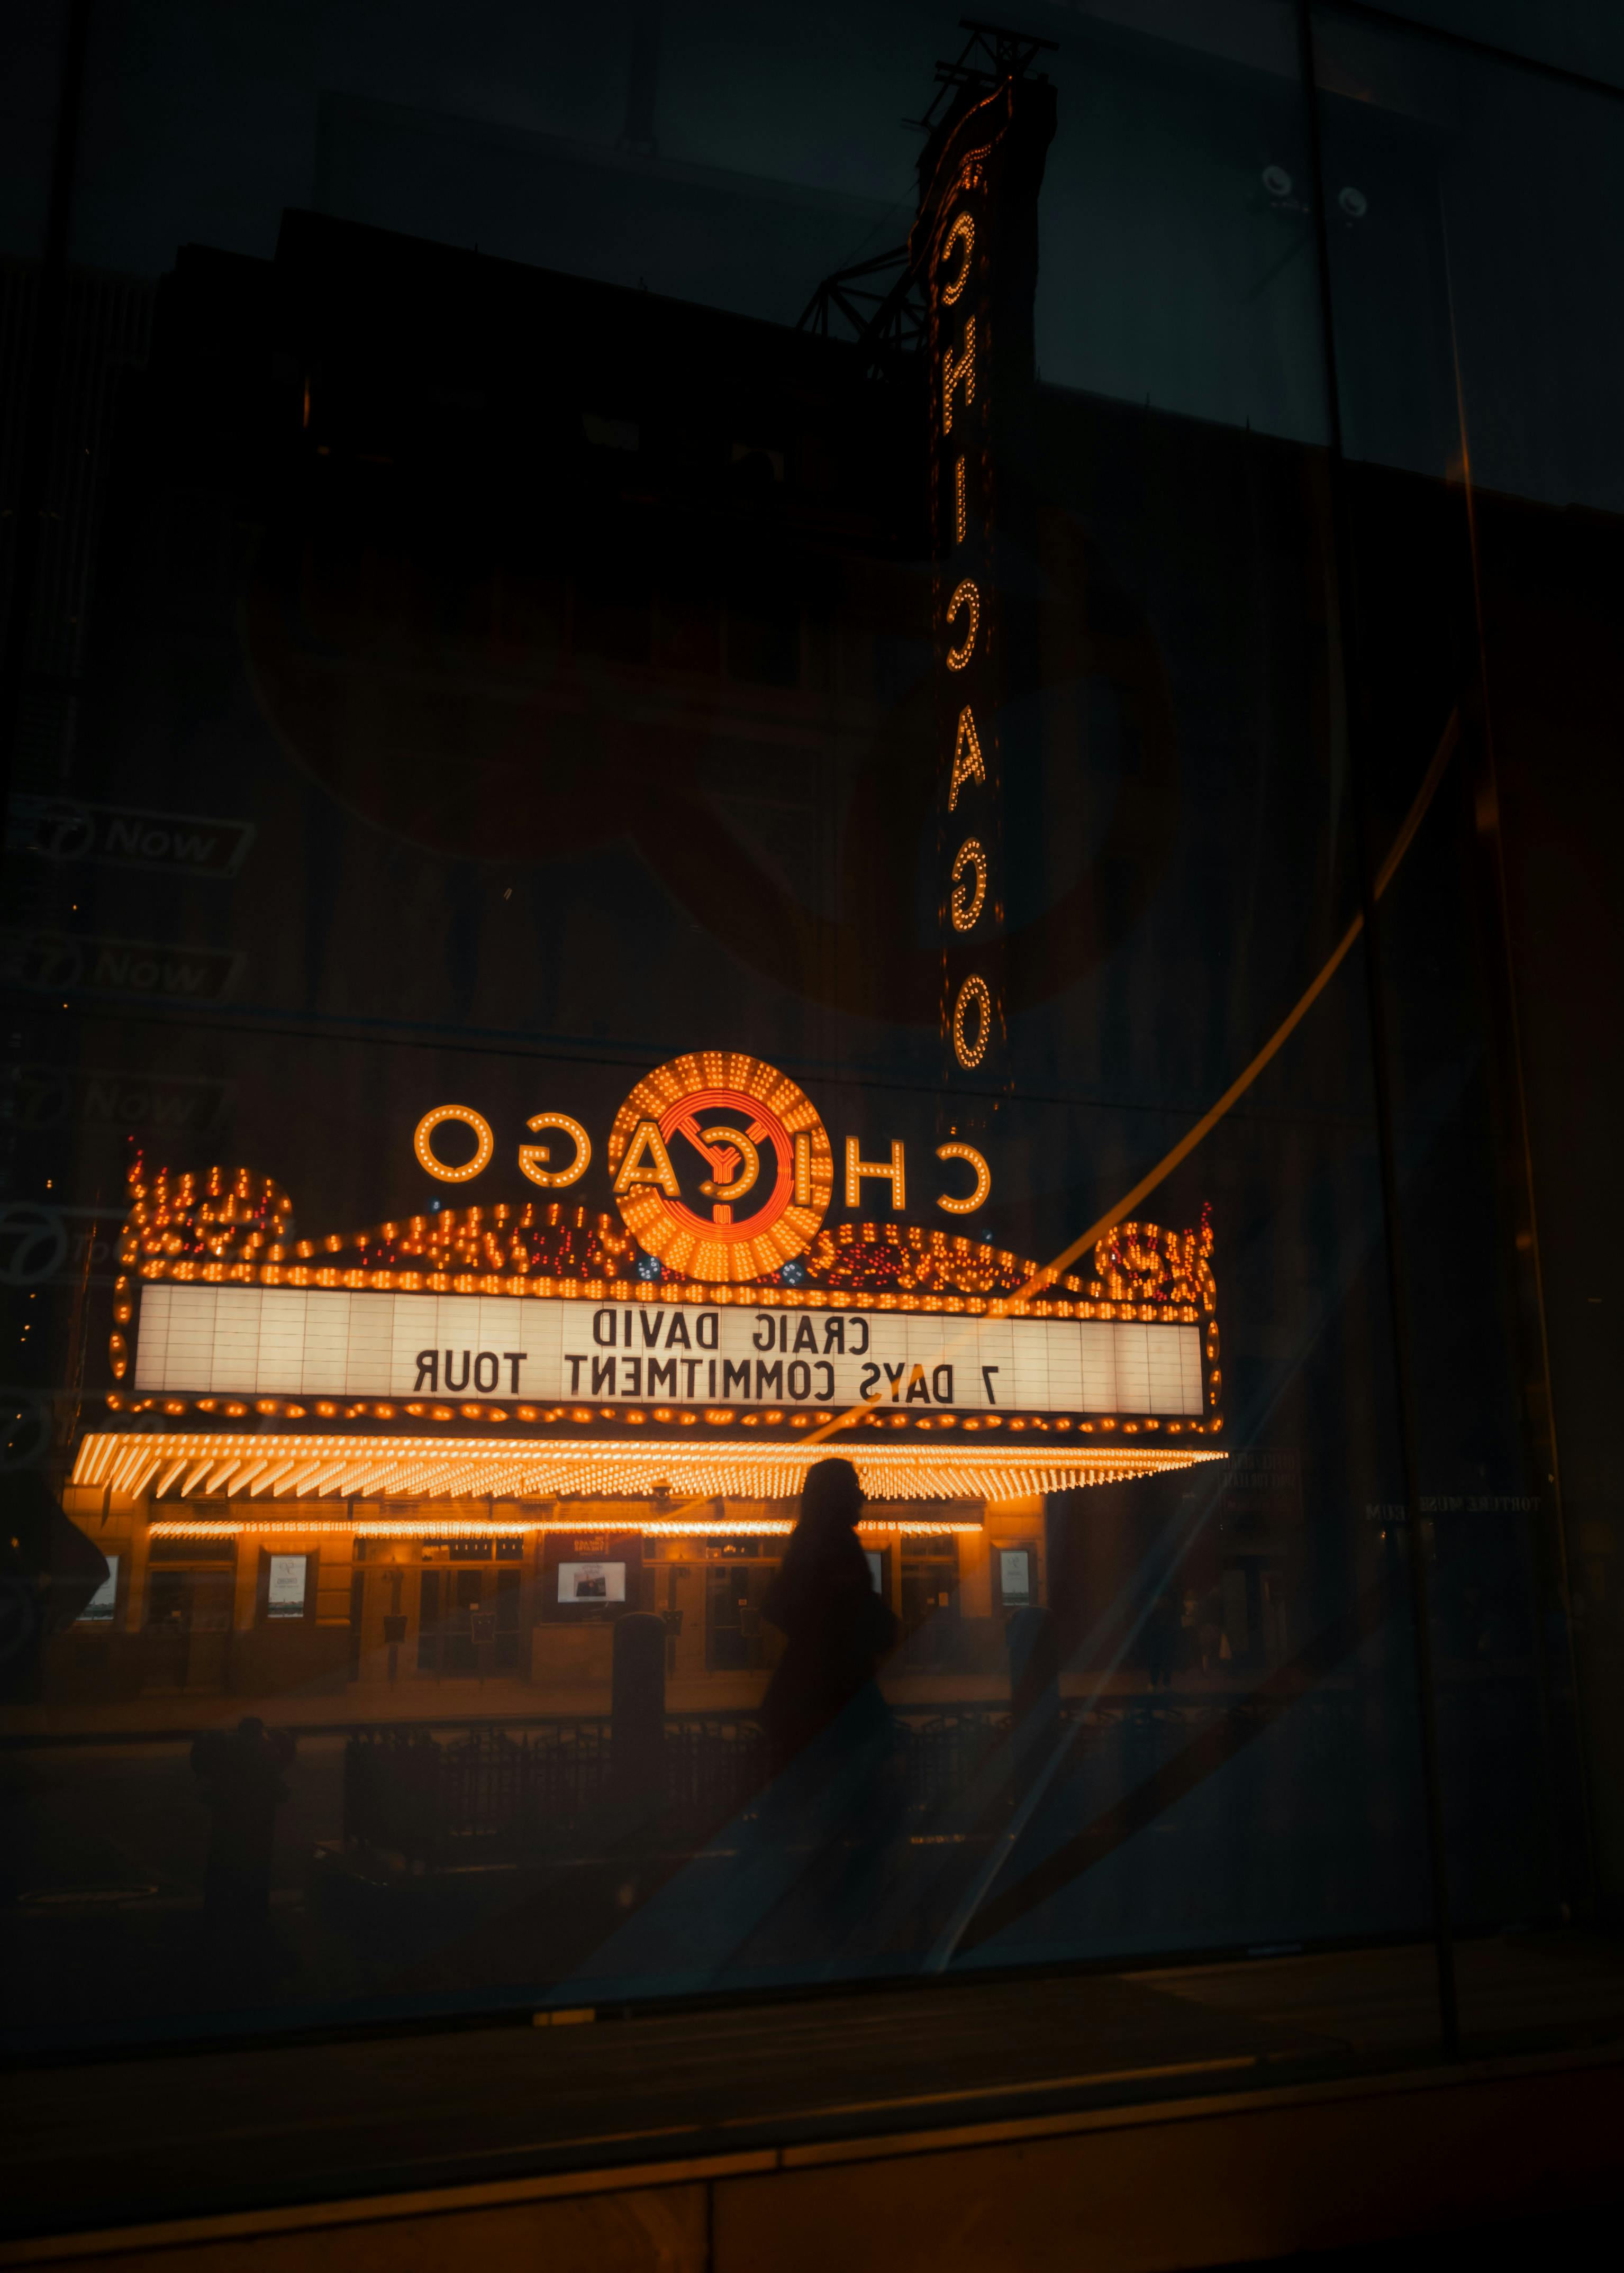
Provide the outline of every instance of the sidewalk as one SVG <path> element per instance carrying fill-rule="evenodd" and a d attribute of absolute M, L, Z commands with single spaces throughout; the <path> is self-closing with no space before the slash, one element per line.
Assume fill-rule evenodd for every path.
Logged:
<path fill-rule="evenodd" d="M 254 1715 L 272 1725 L 311 1731 L 401 1722 L 453 1726 L 608 1715 L 611 1699 L 607 1683 L 568 1687 L 512 1678 L 360 1681 L 318 1692 L 285 1692 L 262 1697 L 202 1692 L 154 1692 L 116 1702 L 54 1705 L 49 1702 L 0 1707 L 0 1744 L 11 1747 L 103 1740 L 179 1739 Z M 1065 1697 L 1097 1695 L 1101 1702 L 1130 1698 L 1156 1699 L 1169 1705 L 1189 1705 L 1244 1692 L 1256 1677 L 1181 1675 L 1171 1690 L 1149 1692 L 1141 1673 L 1127 1671 L 1101 1676 L 1081 1673 L 1062 1677 Z M 887 1700 L 898 1709 L 1006 1703 L 1009 1683 L 1000 1675 L 904 1671 L 882 1679 Z M 665 1703 L 669 1714 L 749 1712 L 760 1705 L 767 1676 L 755 1672 L 690 1677 L 668 1683 Z"/>

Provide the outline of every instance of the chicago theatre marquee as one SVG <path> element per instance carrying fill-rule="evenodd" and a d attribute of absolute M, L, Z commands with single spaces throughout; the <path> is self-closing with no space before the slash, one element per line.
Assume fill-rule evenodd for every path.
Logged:
<path fill-rule="evenodd" d="M 942 1142 L 934 1151 L 828 1131 L 813 1100 L 771 1064 L 721 1049 L 678 1057 L 639 1080 L 607 1128 L 551 1109 L 500 1137 L 475 1104 L 444 1103 L 402 1132 L 436 1200 L 424 1213 L 357 1228 L 296 1225 L 293 1197 L 251 1169 L 135 1173 L 120 1253 L 108 1403 L 79 1443 L 66 1504 L 117 1560 L 101 1609 L 117 1682 L 255 1691 L 489 1671 L 560 1691 L 607 1679 L 612 1622 L 632 1607 L 663 1611 L 677 1681 L 762 1674 L 776 1645 L 760 1602 L 808 1467 L 834 1452 L 858 1467 L 874 1579 L 899 1611 L 914 1665 L 960 1672 L 1003 1669 L 1002 1613 L 1044 1601 L 1042 1497 L 1221 1459 L 1221 1376 L 1210 1231 L 1123 1222 L 1070 1272 L 991 1248 L 974 1225 L 997 1174 L 990 1100 L 1008 1094 L 1011 955 L 1004 903 L 1004 783 L 1022 759 L 1010 694 L 1031 675 L 1033 635 L 1019 562 L 1033 540 L 1016 448 L 1030 393 L 1037 191 L 1054 119 L 1052 90 L 1019 77 L 967 95 L 927 146 L 909 269 L 927 303 L 941 878 Z M 594 1213 L 572 1197 L 596 1157 L 613 1208 Z M 523 1197 L 455 1204 L 472 1182 Z"/>
<path fill-rule="evenodd" d="M 750 1672 L 768 1662 L 757 1601 L 809 1465 L 834 1452 L 855 1461 L 868 1504 L 862 1532 L 876 1579 L 943 1666 L 973 1662 L 1003 1609 L 1041 1600 L 1041 1497 L 1219 1458 L 1221 1381 L 1210 1233 L 1124 1224 L 1098 1243 L 1087 1267 L 1058 1276 L 955 1229 L 861 1218 L 873 1184 L 899 1214 L 914 1178 L 950 1226 L 973 1216 L 989 1193 L 992 1168 L 968 1143 L 865 1159 L 854 1136 L 832 1142 L 811 1099 L 774 1068 L 739 1053 L 680 1057 L 640 1080 L 606 1131 L 558 1111 L 532 1117 L 512 1167 L 535 1197 L 299 1237 L 289 1194 L 250 1170 L 133 1174 L 120 1253 L 107 1408 L 79 1442 L 67 1504 L 126 1564 L 122 1598 L 147 1607 L 119 1624 L 179 1684 L 256 1689 L 391 1671 L 398 1678 L 488 1670 L 567 1685 L 607 1674 L 608 1624 L 625 1608 L 665 1610 L 676 1673 Z M 419 1163 L 440 1186 L 465 1183 L 493 1165 L 497 1134 L 474 1107 L 447 1104 L 425 1115 L 412 1136 Z M 616 1212 L 591 1215 L 568 1198 L 602 1141 Z M 447 1122 L 462 1123 L 473 1156 L 452 1167 L 440 1151 Z"/>

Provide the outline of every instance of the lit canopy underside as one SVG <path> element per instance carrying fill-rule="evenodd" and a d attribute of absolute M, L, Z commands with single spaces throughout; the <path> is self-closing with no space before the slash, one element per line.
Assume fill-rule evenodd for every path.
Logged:
<path fill-rule="evenodd" d="M 283 1435 L 154 1434 L 115 1431 L 89 1433 L 81 1444 L 71 1482 L 175 1504 L 202 1497 L 267 1507 L 300 1500 L 425 1501 L 642 1498 L 658 1492 L 683 1499 L 791 1499 L 801 1494 L 808 1468 L 834 1453 L 853 1460 L 869 1501 L 994 1500 L 1070 1489 L 1183 1468 L 1224 1457 L 1210 1450 L 1090 1446 L 1059 1452 L 1051 1446 L 875 1445 L 838 1437 L 824 1444 L 701 1444 L 564 1442 L 515 1445 L 410 1437 L 363 1438 Z"/>

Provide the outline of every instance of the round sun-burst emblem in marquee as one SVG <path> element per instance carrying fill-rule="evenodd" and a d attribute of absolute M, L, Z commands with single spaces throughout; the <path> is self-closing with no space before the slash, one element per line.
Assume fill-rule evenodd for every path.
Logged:
<path fill-rule="evenodd" d="M 833 1194 L 833 1159 L 827 1134 L 815 1108 L 799 1088 L 771 1066 L 741 1053 L 706 1052 L 686 1054 L 657 1069 L 636 1085 L 617 1115 L 605 1150 L 622 1220 L 641 1245 L 674 1272 L 711 1282 L 746 1281 L 764 1276 L 807 1249 L 821 1226 Z"/>

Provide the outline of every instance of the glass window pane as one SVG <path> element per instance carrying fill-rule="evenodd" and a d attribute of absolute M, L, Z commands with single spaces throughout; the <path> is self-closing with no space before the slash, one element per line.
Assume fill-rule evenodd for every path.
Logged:
<path fill-rule="evenodd" d="M 1616 101 L 1608 96 L 1330 10 L 1315 19 L 1341 421 L 1352 459 L 1345 490 L 1357 627 L 1353 664 L 1378 828 L 1390 832 L 1429 759 L 1437 790 L 1381 912 L 1423 1510 L 1428 1520 L 1451 1903 L 1462 1927 L 1478 1932 L 1584 1911 L 1614 1843 L 1615 1775 L 1598 1779 L 1588 1823 L 1575 1730 L 1582 1712 L 1605 1755 L 1613 1623 L 1578 1579 L 1577 1542 L 1607 1535 L 1591 1372 L 1605 1308 L 1580 1225 L 1605 1205 L 1606 1175 L 1585 1148 L 1574 1054 L 1619 961 L 1617 926 L 1598 921 L 1594 851 L 1614 826 L 1611 765 L 1598 761 L 1599 721 L 1613 707 L 1616 521 L 1624 465 L 1605 404 L 1624 370 L 1624 341 L 1588 287 L 1597 249 L 1624 191 Z"/>
<path fill-rule="evenodd" d="M 718 0 L 581 11 L 97 0 L 79 71 L 61 15 L 39 18 L 6 225 L 17 308 L 50 315 L 5 386 L 11 575 L 0 1270 L 11 1345 L 7 1586 L 24 1615 L 0 1709 L 19 1762 L 11 2040 L 27 2056 L 228 2038 L 244 2064 L 292 2033 L 957 1984 L 989 2020 L 976 2091 L 1214 2088 L 1439 2047 L 1434 1831 L 1461 1935 L 1554 1937 L 1473 1974 L 1468 2043 L 1566 2025 L 1554 1979 L 1614 1835 L 1581 1781 L 1618 1655 L 1596 1245 L 1606 1148 L 1592 980 L 1611 971 L 1618 322 L 1597 294 L 1620 149 L 1612 97 L 1360 10 L 1315 12 L 1312 84 L 1287 0 L 1038 5 L 1025 33 L 944 21 L 917 0 L 779 15 Z M 446 2107 L 445 2168 L 543 2118 L 520 2092 Z M 664 2134 L 665 2074 L 608 2084 L 590 2135 Z M 43 258 L 58 77 L 78 148 Z M 590 2135 L 561 2090 L 544 2110 L 550 2155 Z M 921 2093 L 951 1999 L 919 1999 Z"/>

